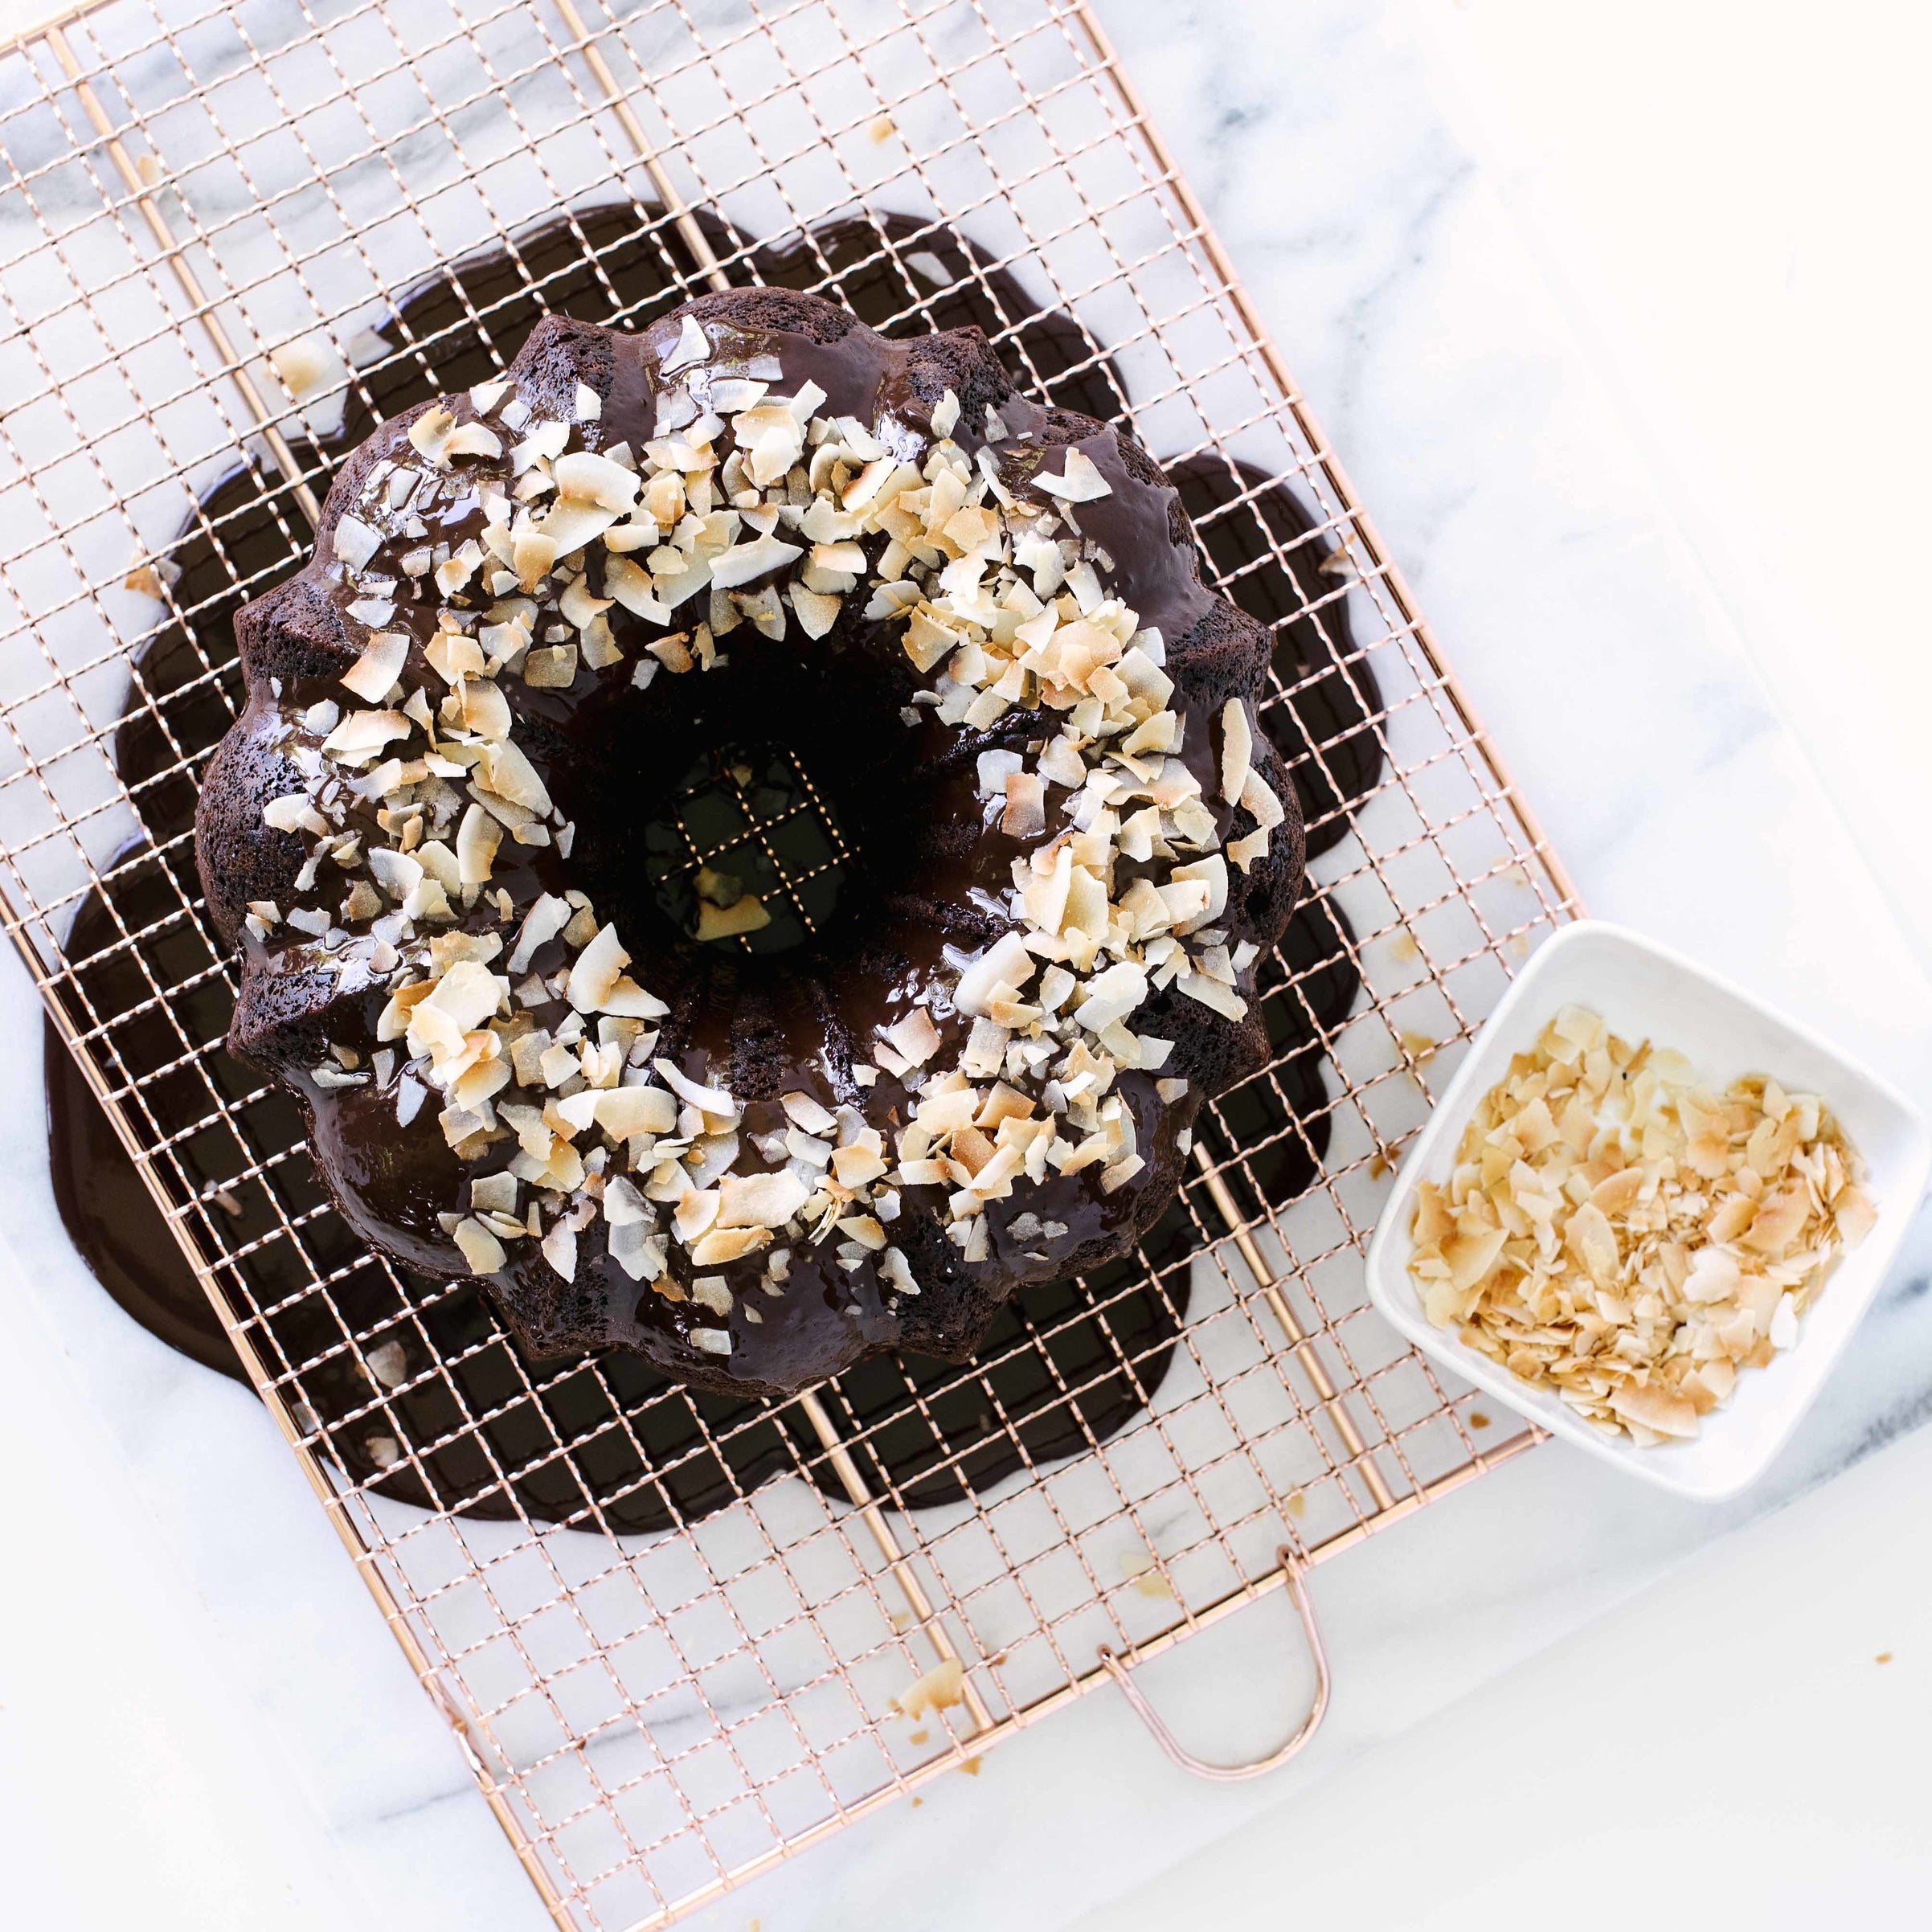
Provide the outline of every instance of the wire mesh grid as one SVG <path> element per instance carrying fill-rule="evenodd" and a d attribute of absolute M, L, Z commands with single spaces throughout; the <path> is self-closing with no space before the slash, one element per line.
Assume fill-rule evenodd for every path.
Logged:
<path fill-rule="evenodd" d="M 604 13 L 571 0 L 260 0 L 202 11 L 166 0 L 107 0 L 0 51 L 0 875 L 7 921 L 49 1005 L 554 1915 L 572 1927 L 659 1925 L 1107 1680 L 1103 1652 L 1144 1660 L 1284 1581 L 1283 1545 L 1312 1562 L 1390 1524 L 1535 1439 L 1494 1428 L 1368 1311 L 1359 1259 L 1396 1153 L 1533 941 L 1576 909 L 1574 894 L 1481 735 L 1190 198 L 1083 7 L 1036 0 L 649 0 Z M 515 1353 L 475 1296 L 402 1277 L 350 1236 L 313 1179 L 293 1110 L 219 1049 L 233 980 L 199 903 L 183 806 L 238 698 L 227 617 L 297 560 L 341 443 L 473 358 L 500 367 L 542 307 L 629 320 L 705 285 L 770 279 L 886 302 L 874 321 L 918 329 L 975 319 L 1034 387 L 1126 423 L 1185 485 L 1209 575 L 1283 637 L 1265 712 L 1291 744 L 1316 858 L 1300 931 L 1264 983 L 1275 1062 L 1214 1110 L 1181 1202 L 1131 1263 L 1026 1301 L 974 1362 L 853 1376 L 777 1410 L 645 1385 L 617 1358 L 542 1363 Z M 833 866 L 773 849 L 796 804 L 734 833 L 800 884 Z M 938 1664 L 939 1706 L 913 1719 L 894 1702 Z M 395 296 L 438 276 L 428 309 Z"/>

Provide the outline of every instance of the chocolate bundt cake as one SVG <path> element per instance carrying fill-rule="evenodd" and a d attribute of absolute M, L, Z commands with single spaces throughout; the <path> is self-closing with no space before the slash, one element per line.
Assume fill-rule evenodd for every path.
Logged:
<path fill-rule="evenodd" d="M 197 857 L 212 915 L 243 960 L 231 1046 L 284 1082 L 305 1107 L 318 1169 L 355 1228 L 419 1269 L 481 1278 L 534 1350 L 615 1345 L 693 1385 L 783 1395 L 886 1347 L 963 1357 L 1015 1288 L 1122 1254 L 1172 1200 L 1201 1104 L 1261 1061 L 1253 968 L 1282 932 L 1302 880 L 1301 822 L 1277 756 L 1255 722 L 1267 634 L 1201 585 L 1179 500 L 1140 446 L 1105 425 L 1019 395 L 976 330 L 890 342 L 819 298 L 752 289 L 702 297 L 636 334 L 552 317 L 534 330 L 506 376 L 393 418 L 350 456 L 327 498 L 313 560 L 237 619 L 248 702 L 211 763 L 197 817 Z M 751 743 L 788 745 L 835 812 L 853 854 L 834 915 L 792 950 L 762 955 L 744 943 L 770 916 L 756 894 L 714 890 L 682 921 L 667 913 L 642 859 L 694 756 Z"/>

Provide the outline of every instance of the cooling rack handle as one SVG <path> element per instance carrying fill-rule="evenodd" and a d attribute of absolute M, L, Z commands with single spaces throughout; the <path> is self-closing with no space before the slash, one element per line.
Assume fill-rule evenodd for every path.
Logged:
<path fill-rule="evenodd" d="M 1181 1769 L 1206 1780 L 1231 1783 L 1262 1775 L 1283 1766 L 1309 1742 L 1319 1726 L 1328 1707 L 1331 1685 L 1329 1668 L 1317 1619 L 1307 1589 L 1303 1566 L 1291 1549 L 1284 1545 L 1277 1551 L 1286 1586 L 1296 1611 L 1316 1672 L 1316 1684 L 1309 1709 L 1288 1740 L 1267 1755 L 1246 1763 L 1229 1766 L 1205 1762 L 1184 1749 L 1132 1680 L 1131 1668 L 1108 1645 L 1099 1646 L 1099 1660 L 1165 1754 Z"/>

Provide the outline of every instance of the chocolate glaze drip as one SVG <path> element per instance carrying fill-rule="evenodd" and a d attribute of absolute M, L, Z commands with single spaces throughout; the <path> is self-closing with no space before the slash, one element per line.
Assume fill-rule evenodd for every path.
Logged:
<path fill-rule="evenodd" d="M 985 334 L 1021 389 L 1049 403 L 1107 421 L 1125 411 L 1128 396 L 1122 379 L 1103 348 L 1071 314 L 1061 311 L 1042 311 L 1015 279 L 950 230 L 899 215 L 877 215 L 832 223 L 784 244 L 762 246 L 754 252 L 759 278 L 768 285 L 824 293 L 889 337 L 977 327 Z"/>
<path fill-rule="evenodd" d="M 112 1298 L 151 1333 L 203 1365 L 245 1381 L 236 1354 L 165 1219 L 56 1028 L 50 1021 L 44 1028 L 43 1051 L 52 1184 L 58 1211 L 77 1249 Z M 69 933 L 69 946 L 96 947 L 111 940 L 112 923 L 103 898 L 88 898 Z"/>
<path fill-rule="evenodd" d="M 1376 788 L 1383 771 L 1384 753 L 1375 721 L 1383 711 L 1379 687 L 1368 658 L 1357 653 L 1340 579 L 1325 574 L 1323 565 L 1336 555 L 1300 500 L 1279 481 L 1246 464 L 1201 455 L 1168 469 L 1226 597 L 1274 631 L 1273 680 L 1283 694 L 1264 706 L 1260 720 L 1290 772 L 1303 812 L 1307 858 L 1326 853 L 1347 835 L 1353 808 Z"/>
<path fill-rule="evenodd" d="M 705 1513 L 817 1451 L 777 1409 L 669 1389 L 643 1364 L 619 1353 L 546 1363 L 521 1356 L 474 1287 L 401 1275 L 401 1293 L 332 1217 L 304 1229 L 319 1260 L 352 1271 L 332 1291 L 368 1351 L 398 1341 L 405 1383 L 394 1394 L 372 1388 L 345 1349 L 297 1380 L 334 1452 L 357 1476 L 372 1476 L 403 1443 L 417 1449 L 421 1467 L 395 1467 L 380 1484 L 390 1493 L 486 1515 L 510 1513 L 509 1494 L 538 1516 L 641 1531 Z M 874 1482 L 922 1504 L 985 1485 L 1019 1463 L 1065 1454 L 1120 1426 L 1159 1384 L 1185 1311 L 1188 1225 L 1177 1206 L 1142 1243 L 1151 1269 L 1119 1262 L 1083 1282 L 1034 1287 L 1001 1314 L 973 1369 L 877 1358 L 847 1375 L 840 1391 L 866 1427 Z M 210 493 L 178 558 L 193 632 L 159 640 L 141 671 L 190 756 L 205 753 L 229 720 L 215 686 L 234 687 L 230 563 L 252 589 L 275 581 L 296 559 L 283 492 L 244 469 Z M 226 1349 L 211 1317 L 194 1333 L 202 1296 L 166 1241 L 145 1250 L 165 1264 L 137 1288 L 144 1242 L 108 1238 L 151 1206 L 57 1043 L 50 1087 L 63 1212 L 88 1258 L 141 1320 L 208 1360 Z M 468 314 L 514 342 L 534 312 L 523 273 L 500 257 L 460 265 L 399 306 L 390 338 L 417 342 L 449 387 L 490 372 Z M 520 246 L 525 269 L 580 313 L 639 314 L 674 303 L 652 245 L 640 242 L 624 215 L 547 231 Z M 70 942 L 71 957 L 86 959 L 119 939 L 116 910 L 145 953 L 163 943 L 206 953 L 206 940 L 178 910 L 180 882 L 151 854 L 125 863 L 109 895 L 84 906 Z M 767 280 L 818 279 L 830 265 L 859 313 L 906 307 L 905 275 L 868 223 L 829 230 L 786 257 L 760 258 Z M 123 771 L 177 870 L 194 787 L 183 777 L 158 778 L 174 756 L 145 713 L 133 714 L 118 744 Z M 1042 317 L 1021 329 L 1012 346 L 1071 400 L 1107 409 L 1112 373 L 1068 317 Z M 1305 534 L 1308 519 L 1284 489 L 1222 475 L 1177 477 L 1193 510 L 1260 484 L 1265 493 L 1236 514 L 1263 516 L 1271 534 Z M 1308 1125 L 1281 1140 L 1293 1150 L 1266 1189 L 1278 1201 L 1304 1186 L 1327 1136 L 1316 1053 L 1303 1050 Z M 270 1359 L 307 1364 L 340 1340 L 297 1304 L 264 1324 Z M 1234 587 L 1257 616 L 1300 611 L 1327 583 L 1286 581 L 1271 555 Z M 146 984 L 125 945 L 92 973 L 97 1016 L 137 1003 Z M 1345 1012 L 1355 984 L 1345 956 L 1299 989 L 1324 1025 Z M 997 308 L 933 317 L 1004 329 L 1028 304 L 1009 278 L 981 268 Z M 1263 1007 L 1275 1046 L 1312 1038 L 1299 994 L 1275 999 L 1264 985 Z M 207 1111 L 185 1086 L 170 1123 L 164 1083 L 144 1090 L 162 1132 Z M 293 1136 L 293 1104 L 275 1091 L 260 1096 L 265 1144 Z M 1312 641 L 1290 623 L 1278 634 L 1278 669 L 1305 677 Z M 128 1220 L 92 1211 L 108 1169 L 128 1177 Z M 214 1206 L 240 1217 L 244 1234 L 276 1225 L 265 1197 Z M 272 1242 L 248 1268 L 256 1306 L 275 1300 Z M 1291 942 L 1309 960 L 1334 949 L 1306 908 Z M 965 259 L 963 244 L 920 233 L 948 275 Z M 422 379 L 406 389 L 389 380 L 379 401 L 386 415 L 430 389 Z M 1218 567 L 1230 567 L 1226 518 L 1202 533 Z M 225 1011 L 190 1018 L 196 1040 L 219 1037 Z M 235 1169 L 231 1149 L 211 1148 L 205 1179 Z M 251 1073 L 217 1065 L 232 1093 L 256 1091 Z M 305 1177 L 287 1206 L 321 1203 L 321 1192 Z M 194 995 L 225 1009 L 227 995 L 213 976 Z M 163 984 L 186 976 L 179 960 L 154 968 Z M 1267 1130 L 1279 1138 L 1284 1124 L 1271 1104 Z M 698 1435 L 694 1408 L 722 1455 Z M 115 996 L 107 975 L 134 979 Z M 344 442 L 363 432 L 353 410 Z M 142 1070 L 128 1040 L 129 1075 Z"/>

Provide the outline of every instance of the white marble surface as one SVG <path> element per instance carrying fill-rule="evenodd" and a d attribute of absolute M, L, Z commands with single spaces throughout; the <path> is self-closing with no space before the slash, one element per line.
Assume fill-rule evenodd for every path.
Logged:
<path fill-rule="evenodd" d="M 1100 0 L 1099 11 L 1521 780 L 1595 909 L 1662 936 L 1786 1004 L 1932 1102 L 1925 974 L 1779 711 L 1594 368 L 1494 198 L 1492 178 L 1444 115 L 1407 6 L 1305 0 L 1287 24 L 1265 0 Z M 107 1926 L 128 1916 L 123 1869 L 149 1870 L 149 1923 L 309 1926 L 366 1914 L 425 1928 L 532 1928 L 542 1917 L 443 1733 L 252 1399 L 135 1331 L 102 1297 L 67 1247 L 47 1192 L 35 1051 L 0 1062 L 0 1168 L 14 1213 L 8 1462 L 26 1498 L 43 1464 L 96 1500 L 79 1516 L 36 1503 L 0 1619 L 0 1790 L 28 1828 L 27 1897 L 64 1923 Z M 1322 1738 L 1290 1773 L 1258 1786 L 1208 1787 L 1171 1773 L 1116 1697 L 1099 1693 L 990 1757 L 980 1779 L 949 1778 L 699 1918 L 787 1932 L 882 1922 L 905 1926 L 1054 1926 L 1169 1867 L 1560 1638 L 1738 1522 L 1827 1477 L 1932 1410 L 1932 1241 L 1922 1222 L 1889 1291 L 1811 1421 L 1760 1492 L 1718 1512 L 1673 1503 L 1547 1448 L 1321 1570 L 1314 1586 L 1332 1644 L 1338 1694 Z M 1304 1688 L 1280 1604 L 1271 1603 L 1148 1669 L 1146 1684 L 1203 1750 L 1230 1756 L 1263 1746 Z M 10 957 L 0 972 L 0 1009 L 31 1038 L 31 993 Z M 121 1819 L 117 1860 L 96 1857 L 103 1811 Z"/>
<path fill-rule="evenodd" d="M 1582 1932 L 1620 1932 L 1638 1918 L 1666 1932 L 1749 1926 L 1752 1932 L 1815 1932 L 1819 1926 L 1917 1927 L 1932 1891 L 1932 1848 L 1924 1832 L 1922 1741 L 1932 1713 L 1932 1521 L 1916 1503 L 1932 1482 L 1932 1431 L 1918 1430 L 1835 1480 L 1707 1548 L 1666 1579 L 1370 1754 L 1280 1800 L 1154 1879 L 1108 1891 L 1068 1932 L 1169 1932 L 1198 1926 L 1346 1926 L 1350 1932 L 1487 1932 L 1553 1922 Z"/>

